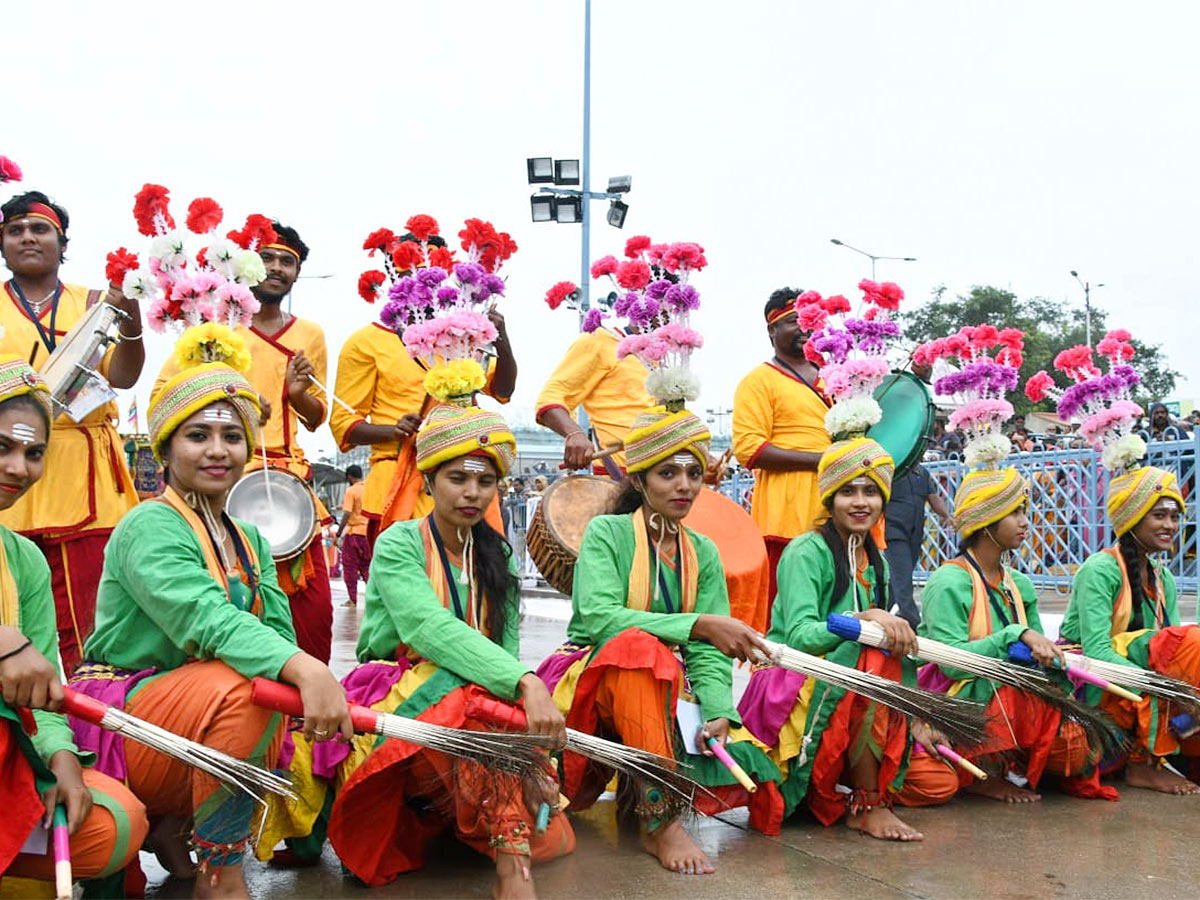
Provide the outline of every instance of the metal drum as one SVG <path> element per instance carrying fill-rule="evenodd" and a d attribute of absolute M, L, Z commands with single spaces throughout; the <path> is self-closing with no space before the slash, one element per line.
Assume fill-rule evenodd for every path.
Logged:
<path fill-rule="evenodd" d="M 927 387 L 919 378 L 908 372 L 892 372 L 873 394 L 883 410 L 881 421 L 867 430 L 867 436 L 878 442 L 894 459 L 897 477 L 906 472 L 922 459 L 933 431 L 936 410 Z"/>
<path fill-rule="evenodd" d="M 227 498 L 226 509 L 229 515 L 255 525 L 270 545 L 273 559 L 279 562 L 290 559 L 304 552 L 318 530 L 317 508 L 314 496 L 303 480 L 288 470 L 280 468 L 257 469 L 247 474 L 234 485 Z"/>
<path fill-rule="evenodd" d="M 98 408 L 116 398 L 116 394 L 98 370 L 109 345 L 117 342 L 116 328 L 127 314 L 104 302 L 95 305 L 86 313 L 58 344 L 41 370 L 41 374 L 49 388 L 57 411 L 66 413 L 74 422 L 80 422 Z"/>

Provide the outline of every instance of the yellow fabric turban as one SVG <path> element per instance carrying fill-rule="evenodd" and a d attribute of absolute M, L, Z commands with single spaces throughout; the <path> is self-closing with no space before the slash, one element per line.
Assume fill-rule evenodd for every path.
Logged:
<path fill-rule="evenodd" d="M 845 485 L 857 478 L 864 476 L 870 478 L 880 489 L 886 502 L 890 499 L 895 467 L 892 457 L 875 441 L 869 438 L 861 437 L 835 442 L 823 452 L 818 465 L 818 487 L 822 503 L 827 503 L 832 496 Z"/>
<path fill-rule="evenodd" d="M 1018 509 L 1027 502 L 1029 494 L 1029 482 L 1012 467 L 1001 470 L 977 470 L 969 472 L 963 479 L 955 496 L 955 524 L 961 536 L 966 537 L 1004 518 Z"/>
<path fill-rule="evenodd" d="M 707 467 L 710 436 L 709 430 L 699 418 L 686 409 L 671 413 L 665 406 L 657 406 L 638 414 L 624 442 L 628 473 L 633 473 L 648 470 L 669 457 L 681 452 L 689 452 L 697 458 L 702 466 Z"/>
<path fill-rule="evenodd" d="M 1186 507 L 1175 474 L 1155 467 L 1143 466 L 1113 478 L 1110 482 L 1107 495 L 1107 508 L 1110 521 L 1118 538 L 1134 528 L 1160 499 L 1169 498 L 1178 502 L 1181 513 Z"/>

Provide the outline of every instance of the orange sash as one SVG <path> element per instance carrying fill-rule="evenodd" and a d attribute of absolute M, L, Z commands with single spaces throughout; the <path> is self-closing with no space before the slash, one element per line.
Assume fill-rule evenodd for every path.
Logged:
<path fill-rule="evenodd" d="M 1121 576 L 1121 587 L 1114 604 L 1111 622 L 1111 634 L 1115 636 L 1127 632 L 1132 615 L 1132 594 L 1130 577 L 1123 556 L 1118 547 L 1111 547 L 1101 551 L 1109 554 L 1116 560 Z M 1156 571 L 1155 628 L 1161 628 L 1165 615 L 1165 589 L 1161 573 Z M 1151 560 L 1151 566 L 1156 564 Z"/>
<path fill-rule="evenodd" d="M 444 608 L 451 609 L 451 599 L 448 580 L 453 575 L 444 569 L 441 558 L 433 533 L 429 517 L 424 517 L 419 524 L 425 552 L 426 572 L 435 593 Z M 486 597 L 475 597 L 474 578 L 468 573 L 469 585 L 456 585 L 466 590 L 467 598 L 464 610 L 464 620 L 471 628 L 482 632 L 488 617 L 488 602 Z"/>
<path fill-rule="evenodd" d="M 960 557 L 949 561 L 959 566 L 970 575 L 972 583 L 972 607 L 969 615 L 968 632 L 968 640 L 980 640 L 993 633 L 991 622 L 989 588 L 978 571 L 965 560 Z M 1029 627 L 1022 597 L 1008 569 L 1003 567 L 1002 586 L 1015 608 L 1014 619 L 1022 625 Z"/>
<path fill-rule="evenodd" d="M 645 517 L 640 509 L 630 514 L 634 530 L 635 548 L 627 597 L 627 608 L 648 612 L 651 608 L 656 584 L 656 574 L 652 571 L 651 560 L 652 553 Z M 698 560 L 694 546 L 687 529 L 682 526 L 677 536 L 681 571 L 679 580 L 682 586 L 681 613 L 694 613 L 698 592 Z"/>

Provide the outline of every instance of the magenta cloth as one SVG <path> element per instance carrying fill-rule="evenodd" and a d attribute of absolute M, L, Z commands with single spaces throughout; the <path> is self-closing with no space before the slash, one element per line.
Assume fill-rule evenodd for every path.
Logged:
<path fill-rule="evenodd" d="M 956 681 L 945 674 L 937 665 L 931 663 L 922 666 L 918 673 L 918 686 L 923 689 L 935 693 L 946 693 Z"/>
<path fill-rule="evenodd" d="M 150 668 L 138 671 L 124 670 L 105 664 L 85 661 L 76 669 L 69 686 L 78 692 L 118 709 L 124 709 L 127 697 L 138 682 L 156 673 L 158 669 Z M 77 717 L 68 715 L 77 747 L 82 751 L 96 754 L 95 770 L 123 782 L 127 779 L 123 737 Z"/>
<path fill-rule="evenodd" d="M 360 577 L 364 581 L 368 579 L 371 556 L 371 550 L 366 535 L 346 534 L 343 538 L 341 557 L 343 575 L 350 602 L 357 603 L 357 584 Z"/>
<path fill-rule="evenodd" d="M 774 747 L 778 742 L 779 732 L 795 707 L 800 690 L 807 678 L 804 674 L 777 667 L 758 669 L 753 674 L 738 706 L 743 725 L 761 742 Z"/>
<path fill-rule="evenodd" d="M 346 691 L 348 702 L 363 706 L 370 706 L 384 698 L 412 664 L 406 657 L 395 664 L 377 661 L 362 663 L 354 669 L 341 681 Z M 313 774 L 326 779 L 334 779 L 337 767 L 350 755 L 350 745 L 342 740 L 317 742 L 313 747 Z M 281 751 L 279 767 L 286 768 L 290 765 L 293 748 L 290 732 Z"/>
<path fill-rule="evenodd" d="M 542 662 L 536 671 L 537 676 L 542 679 L 551 693 L 555 690 L 556 686 L 567 671 L 576 661 L 589 655 L 594 649 L 590 646 L 581 645 L 570 642 L 566 642 Z"/>

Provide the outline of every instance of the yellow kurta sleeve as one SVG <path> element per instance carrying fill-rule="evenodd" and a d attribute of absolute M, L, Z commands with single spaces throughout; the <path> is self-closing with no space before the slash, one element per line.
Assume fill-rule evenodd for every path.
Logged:
<path fill-rule="evenodd" d="M 750 468 L 762 448 L 769 442 L 772 431 L 773 413 L 771 399 L 757 369 L 741 380 L 735 391 L 732 418 L 732 444 L 735 456 L 742 465 Z"/>
<path fill-rule="evenodd" d="M 334 405 L 330 418 L 330 427 L 341 451 L 346 452 L 354 446 L 347 441 L 347 434 L 354 426 L 367 420 L 373 406 L 378 372 L 374 359 L 366 350 L 363 339 L 363 329 L 352 335 L 339 354 L 334 393 L 355 412 L 349 412 L 339 404 Z"/>
<path fill-rule="evenodd" d="M 609 369 L 602 357 L 601 350 L 602 345 L 589 334 L 581 334 L 571 345 L 556 367 L 543 387 L 536 401 L 535 407 L 539 416 L 544 410 L 554 407 L 561 407 L 571 414 L 608 374 Z"/>

